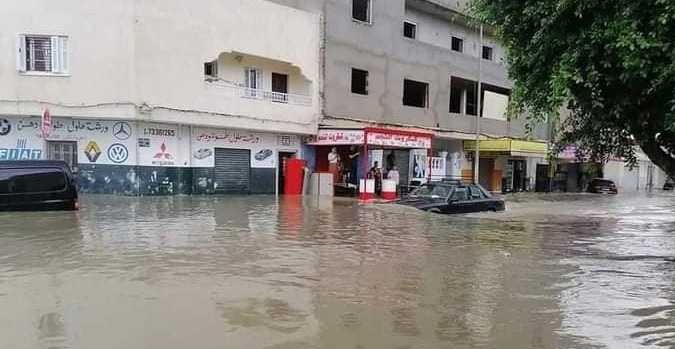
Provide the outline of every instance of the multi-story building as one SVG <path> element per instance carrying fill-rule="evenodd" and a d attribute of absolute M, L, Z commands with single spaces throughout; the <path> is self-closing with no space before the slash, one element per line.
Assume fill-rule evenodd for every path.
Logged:
<path fill-rule="evenodd" d="M 27 159 L 63 159 L 78 171 L 81 189 L 86 192 L 110 192 L 130 194 L 208 193 L 217 192 L 254 193 L 274 193 L 277 189 L 281 158 L 301 155 L 303 136 L 316 134 L 320 114 L 320 69 L 321 15 L 262 0 L 203 0 L 187 2 L 181 0 L 143 1 L 64 0 L 57 4 L 44 0 L 29 0 L 4 4 L 0 22 L 0 160 Z"/>
<path fill-rule="evenodd" d="M 323 90 L 322 119 L 317 139 L 309 143 L 315 145 L 316 168 L 327 170 L 326 156 L 332 147 L 337 147 L 346 167 L 355 166 L 347 160 L 352 145 L 366 145 L 370 161 L 364 168 L 376 160 L 387 169 L 395 164 L 400 169 L 402 182 L 418 177 L 433 175 L 471 178 L 478 119 L 481 137 L 480 182 L 492 190 L 522 190 L 528 187 L 534 189 L 538 172 L 543 180 L 549 176 L 545 159 L 547 131 L 545 126 L 537 128 L 533 134 L 526 133 L 523 119 L 510 120 L 504 115 L 513 83 L 508 80 L 503 51 L 487 30 L 482 40 L 478 29 L 463 12 L 464 2 L 445 0 L 272 0 L 279 3 L 323 14 Z M 481 85 L 481 109 L 478 105 L 478 81 Z"/>

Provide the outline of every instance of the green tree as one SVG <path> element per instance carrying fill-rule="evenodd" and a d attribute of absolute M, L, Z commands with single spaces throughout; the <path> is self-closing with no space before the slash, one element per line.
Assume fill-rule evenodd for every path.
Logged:
<path fill-rule="evenodd" d="M 576 144 L 582 153 L 597 161 L 605 161 L 610 156 L 625 157 L 631 164 L 636 162 L 634 147 L 638 145 L 653 162 L 671 176 L 675 178 L 675 0 L 474 0 L 471 6 L 472 15 L 492 30 L 506 48 L 510 76 L 515 84 L 510 112 L 516 115 L 527 115 L 529 125 L 552 118 L 557 132 L 554 141 L 559 149 L 569 144 Z"/>

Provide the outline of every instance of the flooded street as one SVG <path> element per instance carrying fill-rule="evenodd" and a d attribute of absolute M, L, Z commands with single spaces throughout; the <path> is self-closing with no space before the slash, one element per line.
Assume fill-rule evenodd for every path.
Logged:
<path fill-rule="evenodd" d="M 528 195 L 509 198 L 506 212 L 463 216 L 442 216 L 391 205 L 364 205 L 345 200 L 315 202 L 269 197 L 211 197 L 133 198 L 110 196 L 87 196 L 79 213 L 1 213 L 0 222 L 0 348 L 24 349 L 155 348 L 273 348 L 277 349 L 316 348 L 630 348 L 675 347 L 675 196 L 660 193 L 611 197 L 580 195 Z"/>

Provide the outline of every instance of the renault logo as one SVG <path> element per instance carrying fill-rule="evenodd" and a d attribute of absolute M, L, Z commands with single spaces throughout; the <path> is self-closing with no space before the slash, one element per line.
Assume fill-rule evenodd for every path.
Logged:
<path fill-rule="evenodd" d="M 113 125 L 113 136 L 119 140 L 125 140 L 129 139 L 132 135 L 132 130 L 130 125 L 126 122 L 118 122 Z"/>

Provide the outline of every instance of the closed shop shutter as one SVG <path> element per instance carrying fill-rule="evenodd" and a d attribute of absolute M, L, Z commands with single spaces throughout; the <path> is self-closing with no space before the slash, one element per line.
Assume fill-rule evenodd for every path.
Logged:
<path fill-rule="evenodd" d="M 242 149 L 233 149 L 215 148 L 215 182 L 217 185 L 216 192 L 228 194 L 250 194 L 250 150 Z"/>

